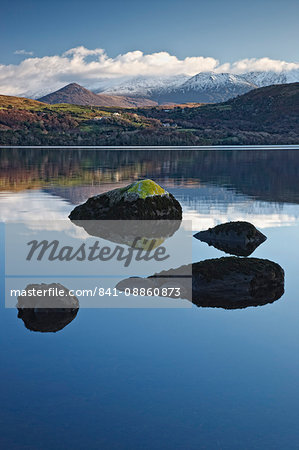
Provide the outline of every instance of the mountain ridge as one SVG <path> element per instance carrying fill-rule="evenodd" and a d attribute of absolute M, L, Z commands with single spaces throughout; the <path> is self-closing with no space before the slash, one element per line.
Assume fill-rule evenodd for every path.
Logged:
<path fill-rule="evenodd" d="M 183 105 L 170 108 L 159 107 L 117 108 L 58 104 L 52 105 L 18 97 L 0 96 L 0 145 L 82 145 L 144 146 L 233 145 L 274 145 L 299 144 L 299 81 L 298 83 L 275 85 L 259 88 L 225 102 L 215 104 L 195 105 Z"/>
<path fill-rule="evenodd" d="M 61 103 L 68 103 L 82 105 L 117 107 L 136 107 L 172 104 L 197 103 L 217 103 L 226 101 L 260 87 L 295 82 L 299 82 L 299 70 L 277 72 L 271 71 L 259 71 L 240 74 L 208 72 L 201 72 L 193 76 L 181 74 L 168 77 L 162 76 L 142 76 L 120 81 L 118 84 L 114 79 L 109 86 L 107 79 L 102 87 L 92 91 L 76 83 L 71 83 L 54 92 L 37 99 L 50 104 Z"/>
<path fill-rule="evenodd" d="M 110 93 L 114 95 L 126 95 L 144 97 L 154 100 L 160 104 L 171 103 L 184 103 L 189 102 L 194 103 L 212 103 L 223 102 L 254 89 L 274 84 L 281 84 L 295 82 L 299 82 L 299 70 L 295 69 L 290 71 L 275 72 L 271 71 L 266 72 L 258 71 L 239 74 L 208 72 L 202 72 L 190 77 L 182 74 L 182 84 L 179 77 L 164 77 L 164 84 L 163 77 L 139 77 L 134 89 L 134 81 L 125 81 L 110 88 L 106 88 L 102 93 Z"/>
<path fill-rule="evenodd" d="M 151 106 L 155 106 L 157 103 L 149 99 L 130 98 L 126 96 L 120 96 L 105 94 L 96 94 L 80 85 L 76 83 L 71 83 L 58 90 L 42 97 L 36 100 L 44 103 L 53 104 L 65 103 L 68 104 L 73 104 L 85 106 L 94 106 L 117 107 L 126 107 Z"/>

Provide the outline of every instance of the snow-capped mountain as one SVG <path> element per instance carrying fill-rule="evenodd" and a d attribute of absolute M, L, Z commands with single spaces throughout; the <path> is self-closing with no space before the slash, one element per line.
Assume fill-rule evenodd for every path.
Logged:
<path fill-rule="evenodd" d="M 228 73 L 222 73 L 206 72 L 204 73 L 200 73 L 190 78 L 184 83 L 179 87 L 182 89 L 189 90 L 193 90 L 204 89 L 202 90 L 220 88 L 230 86 L 239 86 L 248 89 L 252 88 L 252 84 L 240 75 L 235 75 Z"/>
<path fill-rule="evenodd" d="M 220 73 L 208 72 L 206 73 L 200 73 L 192 77 L 184 75 L 179 75 L 171 77 L 138 77 L 121 83 L 105 90 L 105 94 L 121 95 L 133 97 L 145 97 L 155 101 L 161 104 L 166 103 L 206 102 L 221 102 L 233 97 L 247 92 L 252 89 L 256 88 L 257 86 L 240 75 L 234 75 L 227 73 Z"/>
<path fill-rule="evenodd" d="M 86 86 L 91 90 L 90 94 L 104 94 L 107 96 L 116 96 L 129 97 L 133 100 L 138 98 L 140 103 L 140 99 L 153 101 L 159 104 L 195 102 L 193 103 L 213 103 L 225 101 L 259 87 L 265 87 L 271 85 L 299 82 L 299 69 L 278 72 L 270 71 L 251 72 L 242 74 L 221 73 L 211 72 L 202 72 L 192 76 L 181 74 L 170 76 L 143 76 L 137 77 L 112 79 L 104 78 L 92 81 L 90 85 Z M 27 96 L 33 98 L 43 97 L 49 91 L 45 89 L 42 93 L 33 93 Z"/>
<path fill-rule="evenodd" d="M 287 74 L 284 72 L 277 73 L 279 72 L 268 71 L 270 72 L 250 72 L 243 75 L 245 79 L 258 87 L 264 87 L 269 85 L 278 84 L 282 84 L 287 83 Z"/>
<path fill-rule="evenodd" d="M 174 76 L 168 77 L 163 76 L 159 77 L 135 77 L 112 86 L 104 90 L 105 94 L 120 95 L 139 97 L 151 97 L 159 93 L 170 92 L 178 87 L 190 78 L 188 75 L 179 74 Z"/>
<path fill-rule="evenodd" d="M 169 77 L 137 77 L 126 80 L 114 85 L 101 91 L 106 94 L 121 95 L 133 97 L 145 97 L 155 101 L 161 104 L 166 103 L 207 102 L 221 102 L 245 93 L 258 87 L 262 87 L 274 84 L 279 84 L 295 82 L 299 81 L 299 69 L 290 71 L 274 72 L 273 71 L 261 72 L 253 72 L 242 74 L 219 73 L 213 72 L 203 72 L 191 77 L 184 75 L 180 75 Z"/>
<path fill-rule="evenodd" d="M 187 101 L 208 102 L 219 102 L 227 100 L 235 96 L 243 94 L 257 87 L 256 85 L 248 81 L 240 75 L 235 75 L 227 73 L 218 73 L 209 72 L 205 73 L 200 73 L 192 77 L 180 86 L 179 91 L 180 97 L 185 96 Z"/>
<path fill-rule="evenodd" d="M 249 82 L 254 84 L 258 87 L 263 87 L 271 85 L 298 82 L 299 80 L 299 69 L 286 71 L 278 72 L 271 71 L 263 72 L 264 71 L 256 72 L 250 72 L 243 75 L 243 78 Z"/>
<path fill-rule="evenodd" d="M 299 69 L 295 69 L 287 72 L 287 83 L 290 83 L 299 82 Z"/>

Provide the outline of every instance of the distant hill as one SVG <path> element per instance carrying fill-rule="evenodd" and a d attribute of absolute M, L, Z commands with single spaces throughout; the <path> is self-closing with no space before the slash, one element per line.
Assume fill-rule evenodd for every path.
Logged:
<path fill-rule="evenodd" d="M 72 83 L 56 91 L 38 99 L 41 102 L 52 104 L 66 103 L 69 104 L 93 106 L 118 107 L 128 108 L 142 106 L 155 106 L 157 103 L 149 99 L 137 98 L 131 98 L 123 96 L 104 94 L 96 94 L 76 83 Z"/>
<path fill-rule="evenodd" d="M 0 95 L 0 108 L 3 109 L 10 109 L 14 108 L 22 110 L 22 109 L 26 110 L 27 109 L 39 109 L 44 107 L 45 106 L 42 102 L 23 97 L 12 96 L 4 95 Z"/>
<path fill-rule="evenodd" d="M 242 115 L 246 117 L 250 113 L 252 119 L 253 119 L 261 114 L 269 114 L 269 118 L 278 117 L 280 120 L 284 118 L 282 114 L 289 116 L 299 116 L 299 82 L 286 84 L 268 86 L 253 90 L 242 96 L 229 100 L 226 104 L 231 106 L 235 112 L 239 114 L 243 111 Z"/>
<path fill-rule="evenodd" d="M 256 89 L 223 103 L 213 104 L 192 108 L 176 108 L 169 110 L 156 108 L 148 110 L 140 110 L 140 113 L 177 127 L 179 129 L 189 130 L 207 140 L 224 144 L 272 144 L 287 143 L 299 144 L 299 83 L 289 83 L 291 84 L 274 85 Z"/>
<path fill-rule="evenodd" d="M 225 102 L 214 104 L 180 106 L 164 108 L 160 106 L 150 107 L 127 108 L 77 105 L 63 103 L 54 105 L 18 97 L 0 96 L 0 144 L 5 145 L 147 145 L 248 145 L 299 144 L 299 83 L 290 83 L 259 88 Z"/>

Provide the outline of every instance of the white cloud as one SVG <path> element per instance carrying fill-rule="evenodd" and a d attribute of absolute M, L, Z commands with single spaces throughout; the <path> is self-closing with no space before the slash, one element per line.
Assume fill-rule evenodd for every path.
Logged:
<path fill-rule="evenodd" d="M 287 62 L 278 60 L 274 60 L 267 57 L 256 59 L 257 58 L 245 59 L 233 63 L 230 67 L 230 71 L 234 73 L 244 73 L 252 71 L 269 71 L 280 72 L 286 70 L 293 70 L 299 68 L 299 63 Z"/>
<path fill-rule="evenodd" d="M 125 53 L 111 59 L 102 48 L 90 49 L 81 46 L 71 49 L 60 55 L 37 57 L 28 57 L 18 64 L 0 65 L 0 93 L 9 95 L 32 96 L 39 96 L 60 88 L 71 82 L 76 82 L 94 90 L 108 81 L 138 76 L 170 76 L 179 74 L 194 75 L 200 72 L 206 72 L 210 71 L 240 73 L 256 70 L 271 70 L 278 71 L 299 68 L 299 63 L 291 63 L 267 58 L 239 60 L 233 63 L 221 63 L 216 59 L 211 57 L 195 56 L 182 59 L 163 51 L 150 54 L 145 54 L 138 50 Z M 32 54 L 23 50 L 17 50 L 18 54 Z"/>
<path fill-rule="evenodd" d="M 31 51 L 27 51 L 24 49 L 19 49 L 21 50 L 16 50 L 14 53 L 14 54 L 19 55 L 33 55 L 33 52 Z"/>

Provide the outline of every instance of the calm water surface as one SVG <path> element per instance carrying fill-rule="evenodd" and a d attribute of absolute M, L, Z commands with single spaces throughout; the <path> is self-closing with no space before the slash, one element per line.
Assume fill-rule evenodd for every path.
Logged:
<path fill-rule="evenodd" d="M 194 232 L 231 220 L 248 220 L 269 237 L 254 253 L 254 257 L 266 258 L 281 264 L 286 274 L 285 294 L 273 304 L 236 310 L 225 310 L 218 308 L 164 309 L 80 309 L 75 319 L 58 333 L 41 333 L 29 331 L 18 317 L 16 309 L 4 309 L 2 298 L 0 319 L 1 347 L 1 434 L 2 448 L 9 449 L 263 449 L 297 449 L 299 445 L 299 325 L 298 270 L 299 220 L 299 150 L 168 150 L 0 149 L 0 222 L 33 219 L 65 219 L 74 206 L 94 194 L 126 185 L 137 179 L 151 178 L 173 193 L 183 206 L 184 218 L 192 219 Z M 193 260 L 197 261 L 225 255 L 220 251 L 194 240 L 193 245 Z M 4 265 L 3 244 L 5 228 L 1 226 L 1 243 L 2 297 Z"/>

